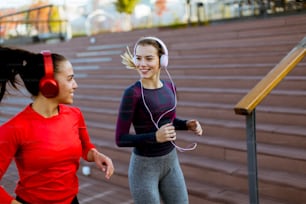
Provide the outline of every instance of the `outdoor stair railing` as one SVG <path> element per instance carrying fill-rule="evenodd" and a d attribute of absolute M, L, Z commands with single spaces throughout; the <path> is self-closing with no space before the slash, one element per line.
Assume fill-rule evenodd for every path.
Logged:
<path fill-rule="evenodd" d="M 67 28 L 68 20 L 64 19 L 52 19 L 51 16 L 54 5 L 50 4 L 49 5 L 41 6 L 29 9 L 8 14 L 0 16 L 0 27 L 6 29 L 15 26 L 15 32 L 17 33 L 17 37 L 24 36 L 28 37 L 32 35 L 34 29 L 38 33 L 32 37 L 34 41 L 40 35 L 44 35 L 52 37 L 56 37 L 62 39 L 66 37 L 67 33 Z M 21 34 L 18 30 L 18 25 L 24 25 L 26 28 L 26 34 Z M 47 18 L 45 15 L 43 20 L 41 16 L 43 11 L 47 11 Z"/>
<path fill-rule="evenodd" d="M 251 90 L 238 102 L 234 108 L 235 114 L 246 115 L 246 124 L 247 146 L 248 170 L 249 197 L 250 204 L 259 204 L 258 189 L 257 159 L 256 138 L 256 118 L 255 116 L 256 108 L 263 100 L 289 73 L 306 55 L 306 36 L 304 39 L 299 42 L 266 76 Z"/>

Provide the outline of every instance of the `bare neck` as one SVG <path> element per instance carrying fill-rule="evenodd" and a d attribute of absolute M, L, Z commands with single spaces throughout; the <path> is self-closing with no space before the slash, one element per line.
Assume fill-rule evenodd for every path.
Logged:
<path fill-rule="evenodd" d="M 39 114 L 46 118 L 49 118 L 55 116 L 59 114 L 59 104 L 54 102 L 54 100 L 46 98 L 42 96 L 38 96 L 33 102 L 32 105 L 32 109 Z"/>

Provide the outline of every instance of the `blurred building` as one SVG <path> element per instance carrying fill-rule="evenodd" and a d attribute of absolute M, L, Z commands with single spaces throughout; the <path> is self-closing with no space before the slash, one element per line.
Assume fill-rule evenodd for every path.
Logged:
<path fill-rule="evenodd" d="M 123 31 L 138 28 L 143 28 L 155 26 L 163 26 L 186 23 L 205 23 L 213 21 L 246 17 L 252 16 L 269 15 L 277 14 L 287 12 L 294 12 L 306 9 L 305 8 L 305 1 L 289 0 L 139 0 L 139 2 L 134 9 L 134 13 L 130 16 L 126 14 L 117 12 L 114 3 L 117 0 L 88 0 L 88 4 L 82 6 L 81 11 L 73 13 L 83 13 L 75 20 L 70 20 L 73 25 L 83 26 L 87 34 L 94 34 L 99 32 L 110 31 L 110 32 Z M 66 5 L 67 10 L 72 9 L 67 6 Z"/>
<path fill-rule="evenodd" d="M 133 29 L 191 23 L 206 23 L 219 20 L 240 18 L 252 16 L 271 15 L 287 12 L 295 12 L 305 10 L 305 0 L 139 0 L 139 2 L 135 7 L 134 12 L 130 15 L 118 12 L 114 4 L 117 0 L 66 0 L 62 1 L 58 0 L 38 1 L 53 5 L 57 8 L 57 12 L 49 18 L 53 21 L 49 22 L 47 28 L 52 23 L 53 27 L 57 24 L 56 20 L 62 20 L 66 22 L 58 26 L 64 33 L 63 39 L 68 39 L 72 36 L 83 35 L 94 35 L 105 32 L 116 32 L 127 31 Z M 23 3 L 21 8 L 17 9 L 6 7 L 0 11 L 0 38 L 3 39 L 9 36 L 41 34 L 41 30 L 34 26 L 28 18 L 33 13 L 23 13 L 23 18 L 18 15 L 14 15 L 7 18 L 1 18 L 4 14 L 16 12 L 36 7 L 28 3 L 33 1 L 28 0 Z M 36 19 L 41 19 L 41 14 Z"/>

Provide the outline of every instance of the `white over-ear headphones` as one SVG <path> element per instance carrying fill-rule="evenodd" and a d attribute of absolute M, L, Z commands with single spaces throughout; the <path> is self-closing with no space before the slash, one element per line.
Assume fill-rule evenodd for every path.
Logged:
<path fill-rule="evenodd" d="M 136 43 L 134 47 L 133 58 L 134 65 L 135 64 L 137 64 L 136 53 L 136 49 L 139 43 L 144 40 L 153 40 L 157 42 L 162 48 L 164 52 L 164 53 L 165 54 L 161 55 L 160 60 L 160 66 L 163 68 L 167 68 L 168 64 L 168 50 L 166 46 L 163 42 L 163 41 L 158 38 L 154 37 L 143 37 L 139 39 Z"/>

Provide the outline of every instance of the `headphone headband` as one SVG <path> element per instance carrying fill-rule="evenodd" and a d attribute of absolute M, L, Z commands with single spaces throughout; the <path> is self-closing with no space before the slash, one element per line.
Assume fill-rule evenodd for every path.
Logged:
<path fill-rule="evenodd" d="M 44 59 L 44 63 L 45 77 L 53 77 L 53 65 L 52 61 L 51 52 L 48 50 L 42 50 L 41 53 L 42 54 Z"/>
<path fill-rule="evenodd" d="M 157 42 L 162 48 L 164 52 L 164 54 L 168 56 L 168 50 L 166 46 L 163 42 L 163 41 L 156 37 L 149 36 L 147 37 L 143 37 L 138 40 L 135 44 L 134 49 L 134 55 L 136 55 L 136 48 L 140 41 L 141 42 L 143 40 L 153 40 Z"/>
<path fill-rule="evenodd" d="M 136 65 L 136 49 L 139 43 L 144 40 L 152 40 L 157 42 L 161 47 L 164 52 L 164 54 L 160 56 L 160 63 L 161 67 L 162 67 L 166 68 L 168 65 L 168 50 L 166 46 L 163 41 L 156 37 L 149 36 L 147 37 L 143 37 L 138 40 L 135 44 L 133 52 L 134 58 L 134 62 Z"/>

